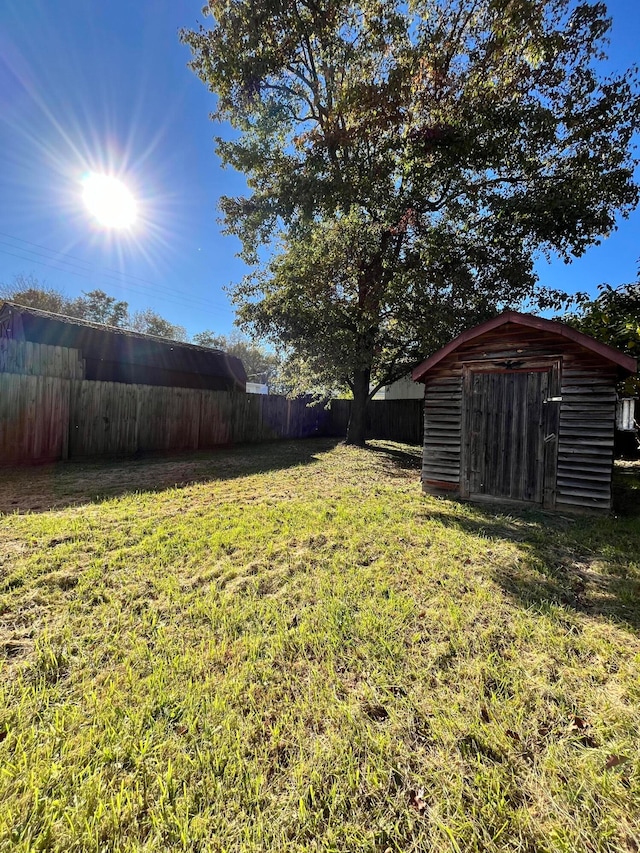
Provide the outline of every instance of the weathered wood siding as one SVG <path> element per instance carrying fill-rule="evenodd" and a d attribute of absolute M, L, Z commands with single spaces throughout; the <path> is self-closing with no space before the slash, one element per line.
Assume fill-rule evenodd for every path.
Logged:
<path fill-rule="evenodd" d="M 0 373 L 7 373 L 29 375 L 39 375 L 71 379 L 83 379 L 85 375 L 85 364 L 78 350 L 69 348 L 14 340 L 0 337 Z"/>
<path fill-rule="evenodd" d="M 608 510 L 611 506 L 611 478 L 613 462 L 616 395 L 615 386 L 617 377 L 614 369 L 596 359 L 578 358 L 570 354 L 564 360 L 562 376 L 556 500 L 558 507 Z"/>
<path fill-rule="evenodd" d="M 566 338 L 514 324 L 506 324 L 460 346 L 429 371 L 425 385 L 425 426 L 422 481 L 425 490 L 434 494 L 461 494 L 463 443 L 469 439 L 463 428 L 463 372 L 465 363 L 484 364 L 487 368 L 533 364 L 538 360 L 559 359 L 562 401 L 558 405 L 559 425 L 546 447 L 545 472 L 557 464 L 555 495 L 547 490 L 545 504 L 575 510 L 586 509 L 606 511 L 611 508 L 611 476 L 613 457 L 616 369 L 611 363 Z"/>
<path fill-rule="evenodd" d="M 422 477 L 424 488 L 435 494 L 459 492 L 461 468 L 462 383 L 462 370 L 435 370 L 426 384 L 424 406 L 424 446 Z"/>

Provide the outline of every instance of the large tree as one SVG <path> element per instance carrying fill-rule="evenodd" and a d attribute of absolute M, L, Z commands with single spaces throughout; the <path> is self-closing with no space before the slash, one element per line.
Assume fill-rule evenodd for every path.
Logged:
<path fill-rule="evenodd" d="M 535 252 L 558 253 L 568 260 L 614 229 L 616 214 L 627 214 L 638 201 L 629 144 L 640 114 L 637 79 L 631 71 L 601 79 L 598 68 L 610 23 L 603 3 L 568 0 L 288 0 L 208 0 L 211 25 L 181 34 L 193 51 L 192 67 L 218 97 L 214 120 L 229 123 L 235 132 L 216 141 L 220 158 L 247 176 L 248 195 L 220 200 L 227 232 L 242 239 L 244 259 L 257 269 L 233 291 L 242 324 L 287 346 L 298 364 L 319 374 L 328 384 L 342 382 L 352 389 L 354 400 L 347 441 L 363 443 L 366 402 L 377 386 L 393 379 L 463 326 L 535 296 Z"/>

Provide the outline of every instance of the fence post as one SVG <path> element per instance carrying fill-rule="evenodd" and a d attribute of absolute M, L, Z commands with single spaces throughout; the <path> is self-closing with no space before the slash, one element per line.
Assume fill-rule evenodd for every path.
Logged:
<path fill-rule="evenodd" d="M 66 382 L 66 426 L 63 426 L 62 433 L 62 444 L 61 455 L 62 461 L 67 461 L 69 457 L 70 430 L 72 426 L 71 409 L 71 388 L 72 380 L 69 378 Z"/>

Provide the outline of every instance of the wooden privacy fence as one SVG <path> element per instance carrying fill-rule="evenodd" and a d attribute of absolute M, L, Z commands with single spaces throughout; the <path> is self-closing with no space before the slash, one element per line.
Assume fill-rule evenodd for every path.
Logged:
<path fill-rule="evenodd" d="M 290 400 L 283 397 L 216 391 L 125 384 L 8 373 L 0 373 L 0 464 L 8 465 L 22 463 L 110 455 L 126 455 L 141 451 L 198 450 L 229 443 L 254 442 L 328 434 L 329 411 L 321 405 L 308 407 L 306 399 Z"/>
<path fill-rule="evenodd" d="M 136 385 L 0 372 L 0 465 L 87 457 L 125 455 L 147 451 L 198 450 L 225 444 L 327 435 L 340 437 L 346 434 L 351 404 L 349 400 L 333 400 L 329 408 L 322 404 L 311 406 L 303 399 L 289 400 L 284 397 L 217 391 Z M 422 401 L 417 400 L 371 401 L 369 408 L 367 437 L 419 443 L 422 430 Z"/>
<path fill-rule="evenodd" d="M 61 459 L 68 458 L 69 418 L 69 389 L 72 381 L 48 376 L 0 373 L 0 464 L 12 464 L 22 462 Z"/>
<path fill-rule="evenodd" d="M 423 438 L 424 402 L 420 399 L 406 399 L 402 400 L 374 400 L 369 402 L 367 416 L 366 437 L 372 439 L 384 439 L 413 444 L 422 444 Z M 330 435 L 345 436 L 352 404 L 350 400 L 332 400 L 331 405 Z"/>

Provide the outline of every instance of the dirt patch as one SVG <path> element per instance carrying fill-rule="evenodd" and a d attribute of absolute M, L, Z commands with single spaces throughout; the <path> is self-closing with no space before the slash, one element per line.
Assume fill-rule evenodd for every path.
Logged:
<path fill-rule="evenodd" d="M 6 567 L 8 568 L 12 563 L 12 562 L 24 553 L 26 549 L 26 545 L 24 542 L 6 541 L 2 543 L 2 546 L 0 556 L 0 568 Z"/>
<path fill-rule="evenodd" d="M 4 657 L 9 663 L 15 663 L 20 661 L 29 655 L 32 651 L 34 647 L 33 640 L 26 639 L 16 639 L 0 640 L 0 657 Z"/>

